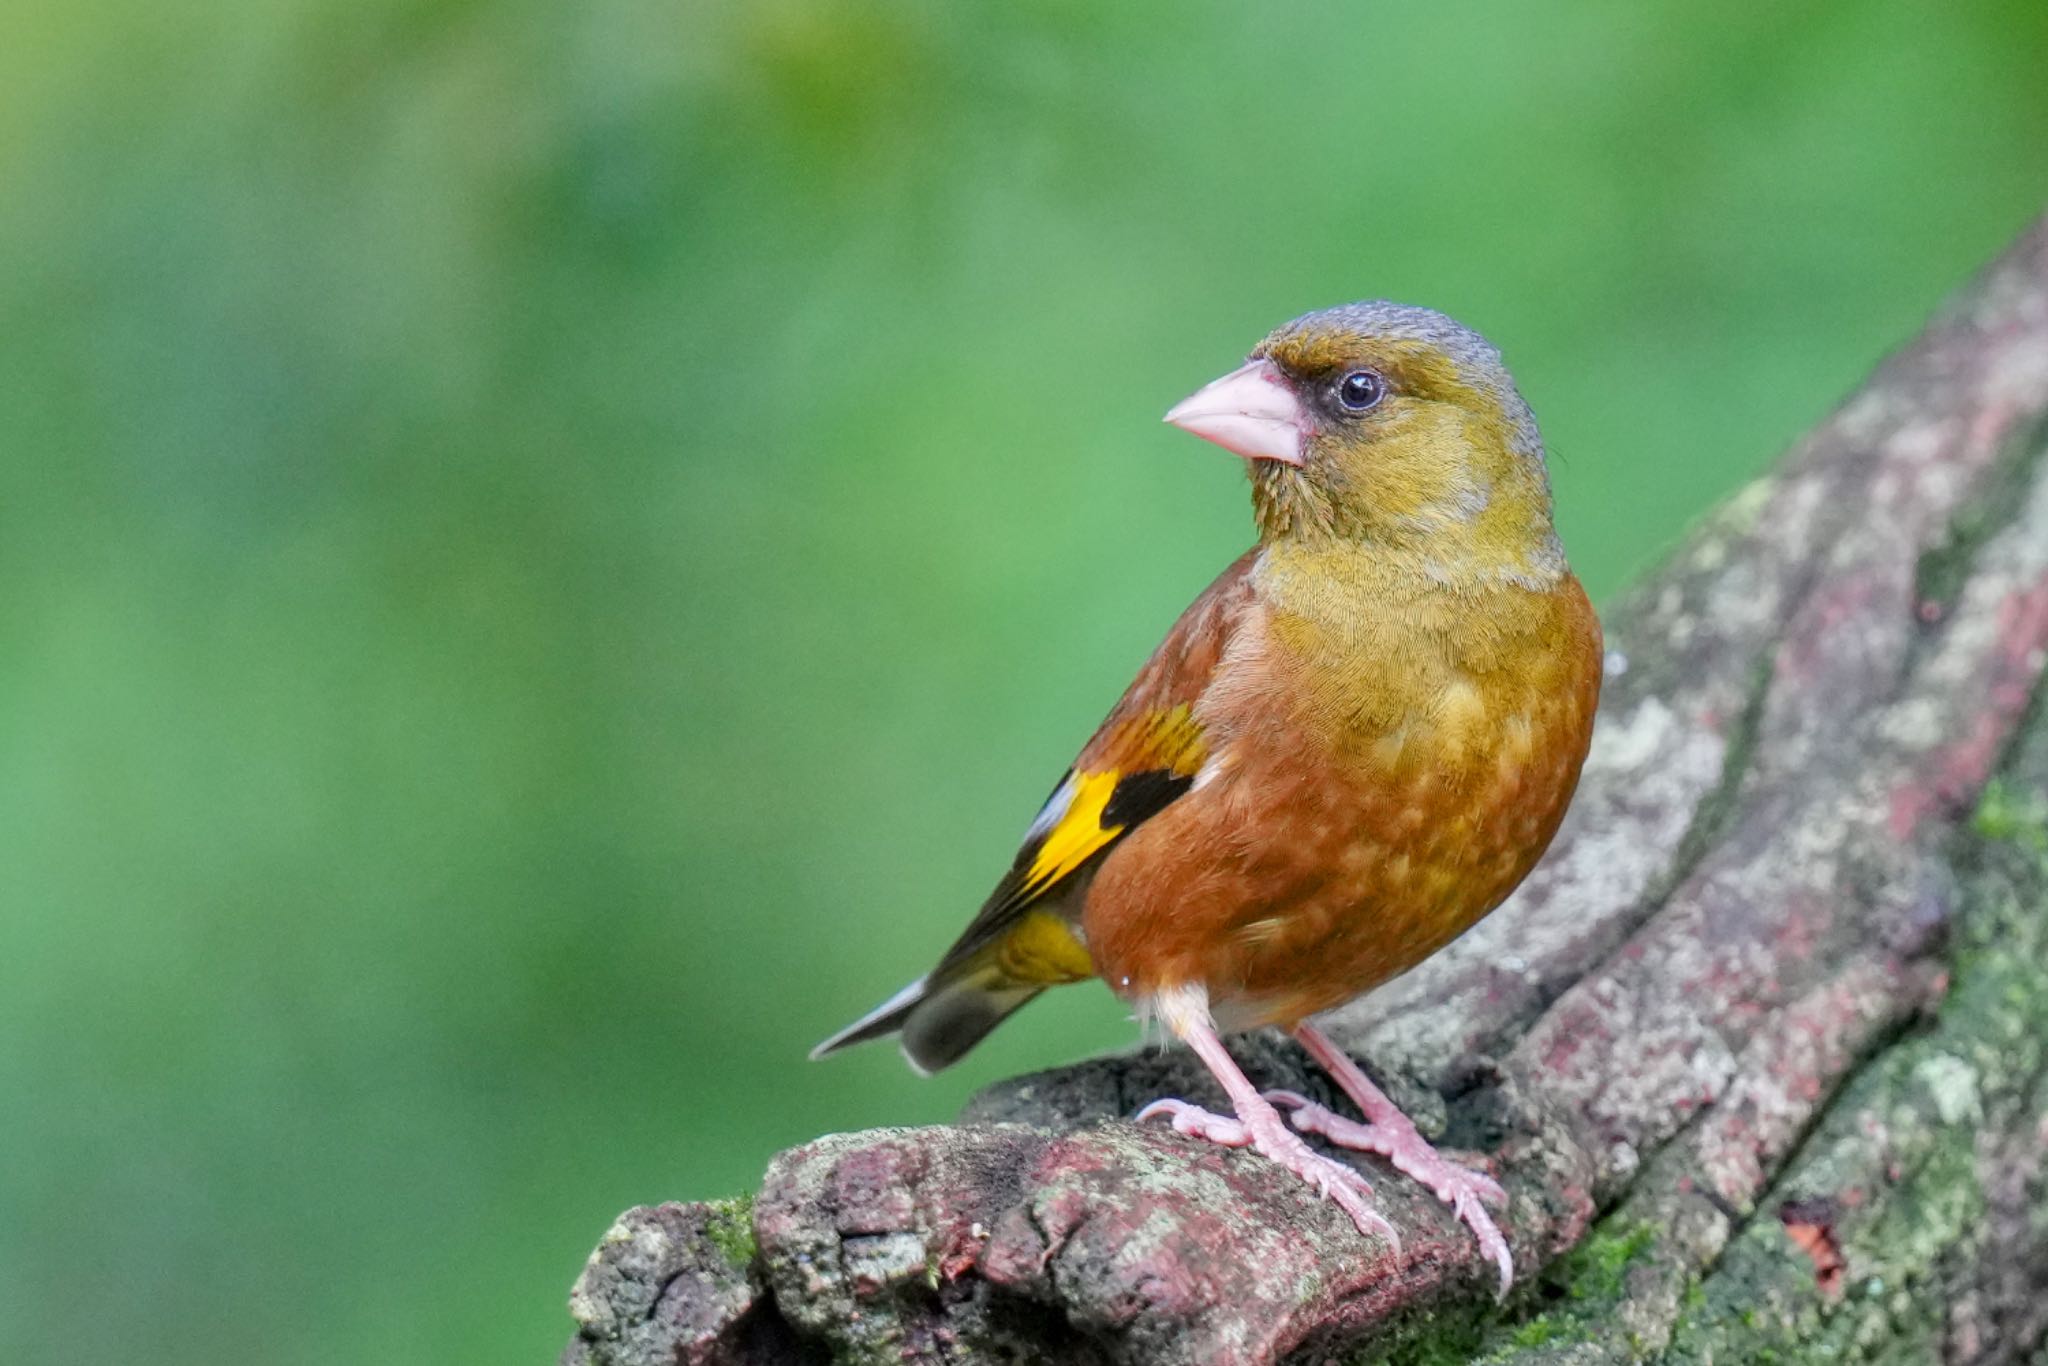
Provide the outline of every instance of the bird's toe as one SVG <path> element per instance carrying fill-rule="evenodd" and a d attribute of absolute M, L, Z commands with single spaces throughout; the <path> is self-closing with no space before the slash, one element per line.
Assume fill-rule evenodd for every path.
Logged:
<path fill-rule="evenodd" d="M 1165 1117 L 1177 1132 L 1228 1147 L 1242 1147 L 1252 1142 L 1252 1135 L 1246 1126 L 1237 1118 L 1213 1113 L 1186 1101 L 1165 1097 L 1147 1104 L 1134 1117 L 1140 1123 Z"/>

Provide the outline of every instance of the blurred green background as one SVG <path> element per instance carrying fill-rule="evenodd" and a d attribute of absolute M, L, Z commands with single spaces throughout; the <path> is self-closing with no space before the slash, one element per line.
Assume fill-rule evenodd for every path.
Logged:
<path fill-rule="evenodd" d="M 1701 509 L 1801 432 L 2048 198 L 2048 11 L 2035 0 L 1942 6 L 1194 4 L 315 0 L 31 0 L 0 11 L 0 1335 L 6 1362 L 416 1362 L 548 1360 L 569 1332 L 563 1297 L 588 1248 L 625 1204 L 745 1188 L 775 1149 L 829 1129 L 942 1119 L 979 1083 L 1127 1040 L 1119 1009 L 1093 985 L 1039 1004 L 952 1075 L 920 1082 L 886 1048 L 810 1066 L 806 1047 L 924 967 L 991 885 L 1038 800 L 1178 609 L 1249 539 L 1236 462 L 1158 424 L 1160 411 L 1299 310 L 1375 294 L 1445 307 L 1501 343 L 1547 428 L 1567 545 L 1597 595 L 1609 595 Z"/>

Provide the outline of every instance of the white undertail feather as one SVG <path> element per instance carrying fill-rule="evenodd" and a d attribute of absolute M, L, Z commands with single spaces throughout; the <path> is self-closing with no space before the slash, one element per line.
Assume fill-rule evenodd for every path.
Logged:
<path fill-rule="evenodd" d="M 1142 1021 L 1158 1020 L 1175 1038 L 1185 1038 L 1192 1028 L 1212 1026 L 1209 997 L 1206 987 L 1199 983 L 1187 983 L 1161 989 L 1140 1000 L 1139 1008 Z"/>

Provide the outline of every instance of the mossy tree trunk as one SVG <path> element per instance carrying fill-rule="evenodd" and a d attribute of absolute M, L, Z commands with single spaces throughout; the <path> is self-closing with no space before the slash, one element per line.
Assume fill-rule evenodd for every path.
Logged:
<path fill-rule="evenodd" d="M 2048 225 L 2044 219 L 1767 476 L 1712 515 L 1662 568 L 1607 614 L 1612 670 L 1580 796 L 1546 863 L 1507 906 L 1431 963 L 1352 1009 L 1334 1030 L 1429 1130 L 1489 1162 L 1513 1194 L 1505 1224 L 1524 1276 L 1501 1307 L 1469 1238 L 1408 1181 L 1380 1172 L 1380 1203 L 1404 1234 L 1400 1251 L 1361 1240 L 1343 1215 L 1252 1155 L 1218 1150 L 1125 1118 L 1144 1100 L 1165 1093 L 1221 1102 L 1204 1076 L 1177 1054 L 1120 1056 L 1001 1084 L 976 1099 L 960 1126 L 833 1135 L 778 1156 L 752 1201 L 631 1210 L 599 1246 L 573 1297 L 572 1363 L 1061 1361 L 1139 1363 L 1446 1361 L 2048 1361 L 2048 706 L 2038 705 L 2048 628 Z M 1333 1099 L 1289 1043 L 1260 1036 L 1239 1049 L 1256 1079 Z"/>

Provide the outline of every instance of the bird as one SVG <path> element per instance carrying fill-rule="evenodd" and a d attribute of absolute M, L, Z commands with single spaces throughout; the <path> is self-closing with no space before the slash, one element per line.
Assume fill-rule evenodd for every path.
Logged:
<path fill-rule="evenodd" d="M 1376 300 L 1310 312 L 1271 331 L 1241 364 L 1170 409 L 1164 420 L 1243 459 L 1258 539 L 1185 610 L 1040 808 L 993 893 L 931 971 L 815 1048 L 813 1057 L 893 1034 L 917 1071 L 943 1069 L 1046 988 L 1094 977 L 1196 1054 L 1231 1101 L 1229 1115 L 1165 1097 L 1137 1112 L 1195 1138 L 1256 1151 L 1340 1206 L 1361 1232 L 1399 1243 L 1357 1167 L 1309 1146 L 1303 1134 L 1383 1158 L 1452 1207 L 1509 1289 L 1514 1261 L 1489 1207 L 1505 1207 L 1505 1190 L 1488 1175 L 1444 1158 L 1316 1020 L 1425 960 L 1501 904 L 1548 847 L 1572 798 L 1591 739 L 1604 661 L 1600 622 L 1557 537 L 1544 441 L 1498 350 L 1477 332 L 1432 309 Z M 1232 1057 L 1225 1037 L 1270 1026 L 1290 1032 L 1364 1117 L 1353 1121 L 1292 1091 L 1259 1091 Z"/>

